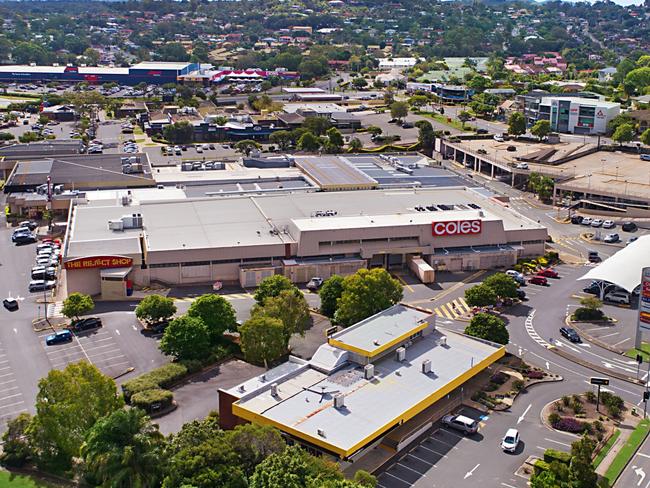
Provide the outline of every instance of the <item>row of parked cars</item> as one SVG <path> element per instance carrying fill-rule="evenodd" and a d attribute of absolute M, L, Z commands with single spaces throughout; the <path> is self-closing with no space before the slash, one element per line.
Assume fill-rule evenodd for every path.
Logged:
<path fill-rule="evenodd" d="M 76 333 L 88 330 L 93 330 L 102 327 L 102 322 L 100 317 L 87 317 L 72 321 L 69 329 L 62 329 L 50 335 L 46 336 L 46 345 L 55 345 L 57 344 L 70 342 L 74 339 L 73 331 Z"/>
<path fill-rule="evenodd" d="M 22 245 L 35 243 L 38 240 L 34 231 L 35 231 L 38 225 L 35 221 L 30 220 L 21 222 L 18 227 L 13 232 L 11 237 L 12 241 L 15 245 Z"/>
<path fill-rule="evenodd" d="M 28 286 L 30 292 L 38 292 L 53 289 L 56 285 L 57 273 L 61 255 L 60 244 L 59 240 L 46 239 L 36 246 L 36 252 L 35 265 L 31 270 L 31 280 Z"/>
<path fill-rule="evenodd" d="M 571 222 L 572 224 L 588 226 L 592 227 L 597 228 L 601 227 L 605 229 L 611 229 L 615 228 L 617 224 L 612 220 L 604 220 L 596 218 L 586 217 L 578 215 L 573 215 L 571 218 Z M 639 228 L 635 223 L 630 221 L 626 221 L 621 224 L 621 229 L 626 232 L 634 232 Z"/>
<path fill-rule="evenodd" d="M 559 274 L 551 268 L 543 268 L 545 269 L 538 270 L 535 275 L 529 277 L 527 281 L 523 274 L 515 270 L 507 270 L 506 274 L 514 279 L 520 286 L 524 286 L 528 283 L 545 286 L 548 286 L 548 282 L 547 278 L 552 278 L 556 279 L 559 278 Z"/>

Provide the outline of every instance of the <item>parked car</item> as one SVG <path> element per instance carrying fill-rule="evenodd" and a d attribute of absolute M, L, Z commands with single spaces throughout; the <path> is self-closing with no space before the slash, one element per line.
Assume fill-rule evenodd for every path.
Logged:
<path fill-rule="evenodd" d="M 470 434 L 475 434 L 478 430 L 478 422 L 468 417 L 461 415 L 447 415 L 442 418 L 442 423 L 447 426 L 460 431 L 467 435 Z"/>
<path fill-rule="evenodd" d="M 36 292 L 53 289 L 56 283 L 56 282 L 52 280 L 31 280 L 28 286 L 29 292 Z"/>
<path fill-rule="evenodd" d="M 534 284 L 545 286 L 549 285 L 547 279 L 543 276 L 536 275 L 529 278 L 529 283 Z"/>
<path fill-rule="evenodd" d="M 518 289 L 516 290 L 517 298 L 522 301 L 526 300 L 526 294 L 524 290 Z"/>
<path fill-rule="evenodd" d="M 605 220 L 602 225 L 603 228 L 606 229 L 610 229 L 615 227 L 617 225 L 611 220 Z"/>
<path fill-rule="evenodd" d="M 3 305 L 7 310 L 11 311 L 15 311 L 19 309 L 19 305 L 17 300 L 16 299 L 11 297 L 8 297 L 3 300 Z"/>
<path fill-rule="evenodd" d="M 504 135 L 499 134 L 495 134 L 493 137 L 494 140 L 498 142 L 504 142 L 505 140 L 503 136 Z"/>
<path fill-rule="evenodd" d="M 407 129 L 414 128 L 414 124 L 411 122 L 405 122 L 402 124 L 402 128 Z"/>
<path fill-rule="evenodd" d="M 628 245 L 636 241 L 637 239 L 638 241 L 638 236 L 634 236 L 629 239 L 628 240 L 626 244 L 627 245 Z"/>
<path fill-rule="evenodd" d="M 551 278 L 559 278 L 559 277 L 558 273 L 554 270 L 550 268 L 546 268 L 537 272 L 537 275 L 540 276 Z"/>
<path fill-rule="evenodd" d="M 56 267 L 34 267 L 37 269 L 32 269 L 31 274 L 31 280 L 54 280 L 56 277 Z"/>
<path fill-rule="evenodd" d="M 637 225 L 633 222 L 629 222 L 628 220 L 628 222 L 624 222 L 621 227 L 623 231 L 628 232 L 634 232 L 638 229 Z"/>
<path fill-rule="evenodd" d="M 509 145 L 511 146 L 507 146 L 506 150 L 509 152 L 515 152 L 517 150 L 516 146 L 515 146 Z"/>
<path fill-rule="evenodd" d="M 641 160 L 646 161 L 650 161 L 650 154 L 641 154 L 640 157 Z"/>
<path fill-rule="evenodd" d="M 318 290 L 322 285 L 324 281 L 323 278 L 317 277 L 313 277 L 307 284 L 306 286 L 308 290 L 314 291 Z"/>
<path fill-rule="evenodd" d="M 590 225 L 595 228 L 600 227 L 602 226 L 603 222 L 601 219 L 593 219 Z"/>
<path fill-rule="evenodd" d="M 600 295 L 600 287 L 598 283 L 599 282 L 594 281 L 590 283 L 590 284 L 583 288 L 583 292 L 586 293 L 596 295 Z"/>
<path fill-rule="evenodd" d="M 573 215 L 571 218 L 571 222 L 572 224 L 576 224 L 578 225 L 582 223 L 583 219 L 583 217 L 579 215 Z"/>
<path fill-rule="evenodd" d="M 480 128 L 476 130 L 477 135 L 478 134 L 488 134 L 489 131 L 488 130 L 483 128 Z"/>
<path fill-rule="evenodd" d="M 593 219 L 589 217 L 584 217 L 581 222 L 581 225 L 590 226 L 592 222 Z"/>
<path fill-rule="evenodd" d="M 521 163 L 517 163 L 515 167 L 517 169 L 528 170 L 529 168 L 528 164 L 524 162 L 519 162 Z"/>
<path fill-rule="evenodd" d="M 525 286 L 526 281 L 523 274 L 515 270 L 507 270 L 505 274 L 511 277 L 519 284 Z"/>
<path fill-rule="evenodd" d="M 19 227 L 26 227 L 30 230 L 35 230 L 38 226 L 37 222 L 36 222 L 32 220 L 26 220 L 28 221 L 24 221 L 20 222 Z"/>
<path fill-rule="evenodd" d="M 560 330 L 560 334 L 571 342 L 576 343 L 580 343 L 581 339 L 577 332 L 573 328 L 567 327 L 561 327 Z"/>
<path fill-rule="evenodd" d="M 619 234 L 615 233 L 610 233 L 612 234 L 608 234 L 604 239 L 604 242 L 607 243 L 615 243 L 620 241 L 620 237 Z"/>
<path fill-rule="evenodd" d="M 149 325 L 144 329 L 142 331 L 143 334 L 162 334 L 169 325 L 169 320 L 163 320 Z"/>
<path fill-rule="evenodd" d="M 101 318 L 95 317 L 86 317 L 72 322 L 70 327 L 76 331 L 81 331 L 94 329 L 102 327 L 102 323 Z"/>
<path fill-rule="evenodd" d="M 618 291 L 613 291 L 605 294 L 604 301 L 618 304 L 629 305 L 630 301 L 630 298 L 628 293 L 619 289 Z"/>
<path fill-rule="evenodd" d="M 515 428 L 510 428 L 506 433 L 501 442 L 500 447 L 506 452 L 514 453 L 518 447 L 520 438 L 519 437 L 519 432 Z"/>
<path fill-rule="evenodd" d="M 53 334 L 46 336 L 46 345 L 55 345 L 61 343 L 69 342 L 73 340 L 73 336 L 71 331 L 67 329 L 62 330 L 58 331 Z"/>

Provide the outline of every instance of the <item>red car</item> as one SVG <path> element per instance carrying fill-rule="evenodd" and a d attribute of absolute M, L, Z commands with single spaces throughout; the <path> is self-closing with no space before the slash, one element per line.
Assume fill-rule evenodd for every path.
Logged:
<path fill-rule="evenodd" d="M 559 277 L 558 273 L 554 270 L 550 268 L 546 268 L 539 271 L 537 273 L 538 276 L 542 276 L 550 278 L 557 278 Z"/>
<path fill-rule="evenodd" d="M 548 281 L 547 280 L 544 276 L 536 275 L 534 276 L 533 276 L 529 279 L 529 283 L 534 284 L 546 286 L 548 285 Z"/>

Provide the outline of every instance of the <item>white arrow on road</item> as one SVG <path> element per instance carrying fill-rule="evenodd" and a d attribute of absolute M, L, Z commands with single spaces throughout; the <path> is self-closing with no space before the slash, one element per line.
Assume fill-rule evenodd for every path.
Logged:
<path fill-rule="evenodd" d="M 549 370 L 550 370 L 550 366 L 548 361 L 546 361 L 545 366 L 546 364 L 546 369 Z"/>
<path fill-rule="evenodd" d="M 640 477 L 640 479 L 637 484 L 637 486 L 640 486 L 645 478 L 646 476 L 646 474 L 642 468 L 640 467 L 636 469 L 635 470 L 636 466 L 633 466 L 634 471 L 635 474 Z"/>
<path fill-rule="evenodd" d="M 517 425 L 521 423 L 524 420 L 525 416 L 531 408 L 533 404 L 529 404 L 529 405 L 518 419 L 517 424 Z"/>
<path fill-rule="evenodd" d="M 473 469 L 469 471 L 465 474 L 464 479 L 466 479 L 471 476 L 472 476 L 474 471 L 481 465 L 479 464 L 477 464 Z"/>

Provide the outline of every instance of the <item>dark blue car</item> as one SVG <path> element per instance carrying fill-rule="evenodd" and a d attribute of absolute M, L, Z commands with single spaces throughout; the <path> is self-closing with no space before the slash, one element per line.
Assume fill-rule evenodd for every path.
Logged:
<path fill-rule="evenodd" d="M 73 336 L 71 331 L 67 329 L 63 329 L 63 330 L 55 332 L 56 333 L 46 336 L 46 345 L 53 345 L 61 343 L 69 342 L 73 340 Z"/>

